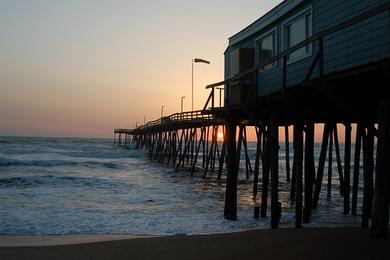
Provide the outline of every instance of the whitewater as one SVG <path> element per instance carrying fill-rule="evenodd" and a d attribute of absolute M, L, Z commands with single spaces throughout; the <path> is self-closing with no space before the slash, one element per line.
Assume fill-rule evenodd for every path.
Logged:
<path fill-rule="evenodd" d="M 176 171 L 172 168 L 149 160 L 144 151 L 128 147 L 115 147 L 110 139 L 39 138 L 23 137 L 0 137 L 0 235 L 61 235 L 88 234 L 151 235 L 204 234 L 232 232 L 270 227 L 270 218 L 257 220 L 253 218 L 253 207 L 259 204 L 259 199 L 252 196 L 252 181 L 245 180 L 245 164 L 242 160 L 238 192 L 238 221 L 226 221 L 223 216 L 225 180 L 217 181 L 215 173 L 203 180 L 201 171 L 193 176 L 187 171 Z M 334 182 L 331 199 L 327 199 L 322 191 L 318 210 L 313 212 L 312 223 L 303 226 L 323 226 L 356 225 L 360 224 L 360 217 L 343 216 L 342 211 L 342 200 L 338 193 L 336 165 L 334 171 Z M 284 151 L 281 145 L 280 154 L 280 196 L 282 207 L 281 227 L 294 227 L 294 207 L 288 199 L 289 184 L 284 180 Z M 253 161 L 255 156 L 255 143 L 249 143 L 249 154 Z M 316 145 L 316 158 L 320 147 Z"/>

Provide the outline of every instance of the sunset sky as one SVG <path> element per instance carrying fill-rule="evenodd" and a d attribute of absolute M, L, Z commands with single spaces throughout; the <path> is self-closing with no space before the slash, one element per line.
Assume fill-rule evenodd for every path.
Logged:
<path fill-rule="evenodd" d="M 103 137 L 112 137 L 113 128 L 131 128 L 135 122 L 142 123 L 145 115 L 147 121 L 159 118 L 162 104 L 166 107 L 165 115 L 180 111 L 180 96 L 186 96 L 184 104 L 185 110 L 191 110 L 191 60 L 195 57 L 211 60 L 211 65 L 195 64 L 195 109 L 201 109 L 209 93 L 204 89 L 205 85 L 223 80 L 223 53 L 227 45 L 227 39 L 281 2 L 281 0 L 206 0 L 189 1 L 185 0 L 136 0 L 120 1 L 78 0 L 56 1 L 52 0 L 32 1 L 1 0 L 0 8 L 0 135 Z"/>

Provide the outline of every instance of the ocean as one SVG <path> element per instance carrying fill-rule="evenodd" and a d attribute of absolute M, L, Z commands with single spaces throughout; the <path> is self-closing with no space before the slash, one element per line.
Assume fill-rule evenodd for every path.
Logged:
<path fill-rule="evenodd" d="M 245 165 L 242 159 L 240 167 L 238 193 L 238 221 L 225 221 L 223 214 L 225 179 L 216 181 L 216 173 L 210 173 L 204 180 L 201 172 L 192 177 L 188 171 L 176 171 L 172 168 L 150 160 L 145 152 L 131 147 L 122 147 L 114 146 L 111 139 L 38 138 L 24 137 L 0 137 L 0 235 L 47 235 L 92 234 L 155 235 L 181 235 L 222 233 L 256 229 L 265 229 L 270 227 L 270 217 L 258 220 L 253 218 L 253 207 L 259 203 L 259 199 L 252 196 L 252 181 L 245 180 Z M 332 195 L 331 199 L 326 198 L 326 176 L 322 189 L 318 209 L 313 212 L 312 223 L 303 225 L 308 227 L 327 226 L 359 225 L 361 216 L 343 216 L 343 201 L 339 194 L 337 166 L 334 160 Z M 289 184 L 285 180 L 284 144 L 280 147 L 280 197 L 283 211 L 280 223 L 281 228 L 294 227 L 294 207 L 288 199 Z M 249 155 L 254 161 L 255 153 L 255 143 L 249 143 Z M 315 152 L 317 161 L 320 147 L 316 145 Z M 359 196 L 359 207 L 361 204 L 361 196 Z"/>

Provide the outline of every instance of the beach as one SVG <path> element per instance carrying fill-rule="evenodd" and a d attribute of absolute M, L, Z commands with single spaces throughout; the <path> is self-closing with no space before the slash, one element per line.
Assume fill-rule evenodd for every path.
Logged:
<path fill-rule="evenodd" d="M 80 244 L 53 246 L 0 247 L 0 259 L 86 259 L 389 259 L 390 239 L 370 238 L 368 229 L 352 228 L 318 228 L 316 229 L 295 229 L 261 230 L 224 234 L 184 236 L 171 236 L 151 238 L 140 238 Z"/>
<path fill-rule="evenodd" d="M 142 151 L 113 147 L 110 140 L 93 139 L 23 138 L 3 138 L 0 153 L 2 159 L 0 185 L 0 259 L 194 259 L 378 259 L 386 259 L 390 241 L 371 238 L 368 230 L 358 228 L 361 217 L 344 216 L 336 175 L 336 185 L 332 185 L 332 199 L 326 199 L 325 188 L 321 195 L 318 209 L 313 212 L 311 223 L 305 225 L 303 229 L 294 229 L 294 212 L 288 196 L 281 196 L 283 211 L 279 230 L 269 230 L 270 218 L 258 220 L 253 218 L 254 199 L 251 191 L 252 183 L 241 180 L 238 186 L 239 205 L 237 221 L 226 221 L 222 215 L 225 186 L 212 178 L 205 179 L 150 162 Z M 285 173 L 281 171 L 280 188 L 285 195 L 290 186 L 285 179 Z M 254 156 L 253 143 L 248 143 L 250 155 Z"/>

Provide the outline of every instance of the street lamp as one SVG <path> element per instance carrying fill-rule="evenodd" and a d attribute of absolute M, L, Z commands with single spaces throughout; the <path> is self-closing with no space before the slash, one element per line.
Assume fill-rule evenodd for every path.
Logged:
<path fill-rule="evenodd" d="M 161 120 L 163 116 L 163 111 L 165 107 L 166 106 L 162 106 L 161 109 Z"/>
<path fill-rule="evenodd" d="M 209 61 L 202 59 L 198 58 L 194 58 L 193 60 L 192 58 L 192 97 L 191 95 L 192 103 L 192 112 L 194 109 L 193 105 L 194 103 L 194 63 L 201 63 L 210 64 L 210 61 Z"/>
<path fill-rule="evenodd" d="M 183 102 L 185 98 L 185 96 L 182 96 L 181 99 L 181 113 L 183 113 Z"/>

